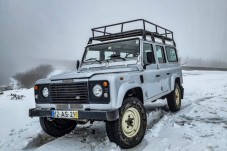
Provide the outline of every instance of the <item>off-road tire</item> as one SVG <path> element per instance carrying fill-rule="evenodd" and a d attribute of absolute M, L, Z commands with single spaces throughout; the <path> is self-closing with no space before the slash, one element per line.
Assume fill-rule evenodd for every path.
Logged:
<path fill-rule="evenodd" d="M 111 142 L 115 142 L 114 133 L 113 134 L 113 129 L 112 124 L 113 126 L 115 121 L 107 121 L 106 124 L 106 132 L 108 137 L 110 141 Z"/>
<path fill-rule="evenodd" d="M 77 123 L 77 122 L 73 120 L 63 119 L 49 119 L 46 117 L 40 117 L 40 124 L 44 132 L 45 132 L 49 135 L 55 137 L 59 137 L 63 136 L 68 133 L 69 133 L 76 127 Z"/>
<path fill-rule="evenodd" d="M 147 118 L 145 109 L 142 103 L 138 98 L 134 97 L 129 97 L 124 100 L 121 108 L 119 108 L 119 117 L 117 120 L 113 121 L 107 121 L 106 124 L 106 128 L 107 134 L 111 142 L 114 142 L 122 148 L 124 149 L 128 149 L 133 147 L 139 144 L 142 140 L 145 134 L 147 126 Z"/>
<path fill-rule="evenodd" d="M 181 91 L 180 87 L 178 83 L 175 83 L 175 85 L 174 89 L 167 97 L 168 106 L 170 110 L 170 111 L 175 112 L 179 111 L 181 107 Z"/>

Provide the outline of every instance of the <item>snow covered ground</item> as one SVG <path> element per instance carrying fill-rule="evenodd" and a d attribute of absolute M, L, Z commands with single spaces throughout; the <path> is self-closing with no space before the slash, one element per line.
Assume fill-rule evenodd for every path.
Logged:
<path fill-rule="evenodd" d="M 227 151 L 227 72 L 207 71 L 183 71 L 184 79 L 185 97 L 182 103 L 182 107 L 181 111 L 174 113 L 169 112 L 166 106 L 166 101 L 160 100 L 146 107 L 148 114 L 148 128 L 145 137 L 141 143 L 141 144 L 130 150 L 157 151 L 174 151 L 181 150 L 186 151 L 190 150 L 197 151 L 212 151 L 214 150 Z M 35 106 L 32 89 L 27 90 L 17 90 L 7 91 L 2 95 L 0 95 L 0 151 L 29 150 L 43 151 L 48 150 L 53 150 L 57 151 L 64 150 L 73 151 L 77 150 L 86 151 L 117 151 L 121 150 L 115 143 L 111 143 L 105 133 L 105 122 L 96 122 L 92 125 L 88 124 L 84 125 L 80 125 L 71 133 L 60 138 L 53 138 L 45 134 L 41 129 L 37 118 L 32 119 L 28 117 L 28 109 Z M 11 93 L 26 96 L 21 100 L 11 100 Z"/>

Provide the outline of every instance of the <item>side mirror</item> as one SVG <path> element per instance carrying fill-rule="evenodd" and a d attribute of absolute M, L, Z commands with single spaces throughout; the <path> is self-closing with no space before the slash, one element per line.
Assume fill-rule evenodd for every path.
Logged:
<path fill-rule="evenodd" d="M 80 61 L 78 60 L 77 59 L 76 66 L 77 71 L 80 65 Z"/>
<path fill-rule="evenodd" d="M 153 52 L 147 52 L 147 62 L 150 64 L 156 62 L 154 60 L 154 56 Z"/>

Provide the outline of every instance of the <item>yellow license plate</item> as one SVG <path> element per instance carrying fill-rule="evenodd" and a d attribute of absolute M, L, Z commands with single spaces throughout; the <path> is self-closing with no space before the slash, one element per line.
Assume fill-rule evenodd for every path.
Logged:
<path fill-rule="evenodd" d="M 52 117 L 55 118 L 79 118 L 78 113 L 78 111 L 68 111 L 56 110 L 52 110 Z"/>

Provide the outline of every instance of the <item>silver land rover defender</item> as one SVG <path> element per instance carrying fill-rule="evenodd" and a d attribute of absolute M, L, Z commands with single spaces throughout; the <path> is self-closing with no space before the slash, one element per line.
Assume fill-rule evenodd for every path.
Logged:
<path fill-rule="evenodd" d="M 34 88 L 36 107 L 29 110 L 29 117 L 39 117 L 42 129 L 48 134 L 55 137 L 60 137 L 70 132 L 76 127 L 77 123 L 81 123 L 85 121 L 104 121 L 106 124 L 106 131 L 110 141 L 114 142 L 122 148 L 127 149 L 135 146 L 141 142 L 145 134 L 147 126 L 147 115 L 144 106 L 158 99 L 167 99 L 169 110 L 173 112 L 180 110 L 184 92 L 182 85 L 183 81 L 182 77 L 182 73 L 178 59 L 176 45 L 174 40 L 172 31 L 150 22 L 142 19 L 138 19 L 130 21 L 99 27 L 92 29 L 92 36 L 89 40 L 81 61 L 77 61 L 77 71 L 53 76 L 48 79 L 42 79 L 37 81 Z M 136 22 L 141 24 L 141 28 L 130 30 L 126 30 L 125 26 Z M 110 32 L 108 29 L 117 27 L 120 31 Z"/>

